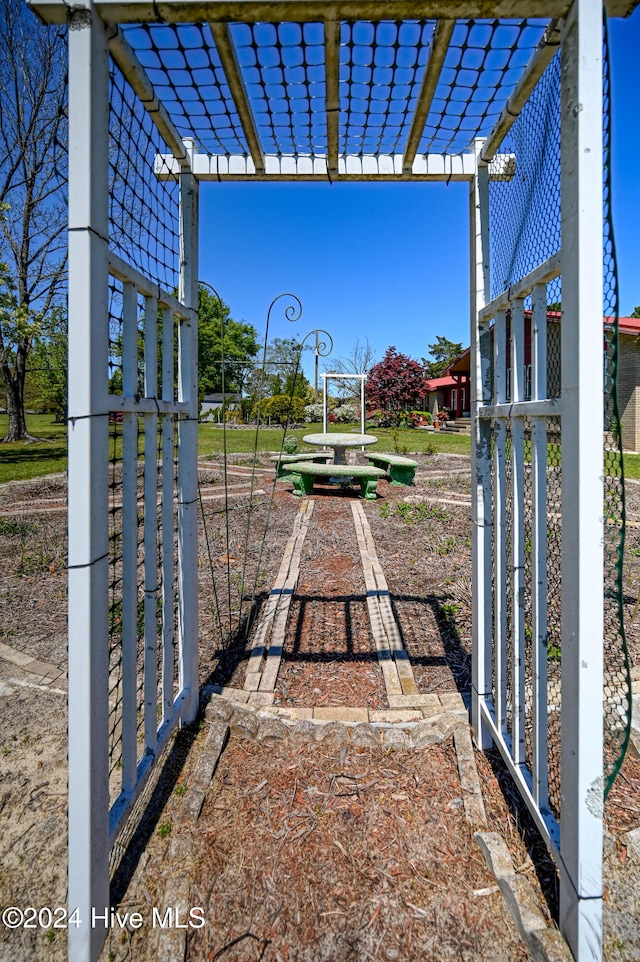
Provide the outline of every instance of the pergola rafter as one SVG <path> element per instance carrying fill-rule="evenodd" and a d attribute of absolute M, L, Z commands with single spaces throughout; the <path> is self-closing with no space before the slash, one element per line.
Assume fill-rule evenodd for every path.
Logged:
<path fill-rule="evenodd" d="M 481 162 L 490 163 L 504 138 L 519 115 L 525 103 L 559 48 L 561 41 L 562 21 L 552 19 L 526 69 L 522 75 L 514 91 L 505 105 L 501 114 L 488 137 L 481 153 Z"/>
<path fill-rule="evenodd" d="M 418 100 L 413 117 L 410 131 L 403 157 L 402 166 L 404 172 L 412 172 L 413 166 L 435 93 L 455 25 L 455 20 L 441 20 L 437 24 L 433 39 L 429 60 L 424 75 Z"/>
<path fill-rule="evenodd" d="M 109 52 L 137 95 L 167 145 L 172 151 L 173 160 L 177 163 L 178 169 L 189 168 L 190 158 L 182 139 L 162 102 L 160 101 L 148 76 L 135 53 L 119 28 L 114 27 L 109 40 Z"/>
<path fill-rule="evenodd" d="M 340 21 L 334 18 L 324 20 L 325 56 L 326 113 L 327 137 L 327 172 L 333 176 L 338 176 L 339 130 L 340 94 L 339 96 L 340 65 L 339 45 L 340 41 Z"/>
<path fill-rule="evenodd" d="M 210 27 L 240 120 L 250 152 L 252 162 L 257 173 L 265 170 L 265 158 L 253 114 L 239 66 L 236 51 L 230 36 L 228 25 L 223 22 L 211 22 Z"/>
<path fill-rule="evenodd" d="M 119 27 L 110 40 L 110 53 L 135 90 L 173 154 L 158 162 L 157 176 L 172 177 L 190 163 L 182 142 L 185 136 L 195 141 L 194 172 L 201 180 L 300 180 L 391 181 L 395 180 L 458 181 L 474 177 L 477 167 L 471 134 L 466 152 L 443 153 L 423 152 L 420 147 L 457 21 L 486 16 L 486 6 L 476 0 L 427 0 L 423 3 L 407 0 L 344 0 L 336 3 L 325 0 L 213 0 L 207 3 L 179 0 L 151 5 L 145 0 L 101 0 L 94 6 L 106 24 L 155 23 L 159 18 L 173 24 L 204 20 L 208 23 L 249 153 L 209 153 L 197 150 L 198 138 L 190 132 L 179 133 L 132 45 Z M 410 18 L 435 19 L 435 26 L 402 153 L 340 151 L 341 94 L 340 59 L 340 37 L 342 21 L 402 21 Z M 233 23 L 321 22 L 324 33 L 324 62 L 326 146 L 323 151 L 273 153 L 266 151 L 233 39 Z M 479 162 L 489 163 L 560 45 L 561 28 L 570 5 L 566 0 L 499 0 L 490 7 L 492 18 L 549 18 L 548 26 L 485 141 Z M 32 6 L 47 22 L 60 22 L 67 17 L 64 0 L 37 0 Z M 633 5 L 632 0 L 615 0 L 608 5 L 610 15 L 627 15 Z M 505 165 L 498 165 L 504 178 Z M 497 176 L 495 167 L 489 175 Z"/>

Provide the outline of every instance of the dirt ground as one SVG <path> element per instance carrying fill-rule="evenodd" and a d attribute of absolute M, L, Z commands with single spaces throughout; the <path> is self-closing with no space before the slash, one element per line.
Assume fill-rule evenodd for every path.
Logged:
<path fill-rule="evenodd" d="M 390 752 L 290 740 L 271 745 L 233 735 L 223 754 L 186 862 L 177 842 L 186 832 L 178 817 L 182 793 L 207 725 L 179 735 L 156 795 L 156 806 L 143 826 L 144 853 L 135 872 L 120 872 L 117 894 L 121 906 L 143 910 L 161 900 L 168 878 L 183 873 L 190 877 L 192 904 L 204 907 L 208 925 L 188 933 L 188 959 L 254 960 L 517 959 L 527 956 L 464 820 L 451 739 L 417 752 Z M 5 706 L 0 761 L 0 901 L 3 906 L 58 906 L 66 899 L 66 485 L 63 477 L 5 486 L 0 492 L 0 690 Z M 421 455 L 413 489 L 380 486 L 381 499 L 364 506 L 420 692 L 470 691 L 470 482 L 468 458 Z M 364 584 L 349 507 L 353 493 L 315 492 L 314 524 L 304 544 L 298 588 L 291 607 L 275 702 L 282 707 L 355 706 L 386 707 L 384 686 L 369 628 Z M 257 467 L 264 496 L 251 515 L 251 532 L 262 532 L 245 558 L 244 461 L 239 457 L 232 525 L 221 509 L 221 466 L 211 463 L 201 477 L 206 527 L 200 541 L 201 682 L 242 687 L 247 658 L 245 634 L 235 630 L 247 596 L 259 612 L 273 582 L 300 503 L 279 483 L 272 509 L 268 505 L 271 477 L 268 461 Z M 605 957 L 611 962 L 640 958 L 640 871 L 627 849 L 626 832 L 640 826 L 640 761 L 630 753 L 606 804 Z M 518 870 L 530 877 L 555 913 L 555 878 L 497 756 L 476 755 L 490 828 L 505 837 Z M 624 579 L 628 640 L 633 662 L 640 664 L 640 617 L 633 617 L 640 590 L 640 488 L 630 485 Z M 1 932 L 0 960 L 65 958 L 65 932 L 45 926 L 42 931 Z M 104 959 L 145 959 L 152 944 L 139 935 L 112 935 Z M 216 642 L 218 624 L 224 625 L 225 644 Z M 213 583 L 227 586 L 213 602 Z"/>

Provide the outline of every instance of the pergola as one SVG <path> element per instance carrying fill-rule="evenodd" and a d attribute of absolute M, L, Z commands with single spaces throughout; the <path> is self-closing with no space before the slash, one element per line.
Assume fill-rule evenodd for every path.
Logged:
<path fill-rule="evenodd" d="M 71 381 L 69 395 L 69 902 L 84 923 L 68 931 L 71 960 L 96 959 L 106 930 L 90 923 L 92 907 L 109 905 L 109 853 L 175 726 L 193 719 L 198 711 L 197 580 L 197 418 L 198 190 L 208 181 L 468 182 L 470 203 L 473 598 L 473 724 L 478 747 L 498 746 L 560 870 L 562 929 L 577 960 L 600 959 L 602 906 L 603 700 L 603 356 L 603 53 L 601 8 L 594 0 L 103 0 L 70 5 L 60 0 L 29 0 L 44 21 L 69 25 L 69 325 Z M 551 359 L 546 306 L 562 297 L 560 396 L 551 396 L 547 376 Z M 137 541 L 138 511 L 137 430 L 145 436 L 144 537 Z M 115 414 L 122 422 L 122 466 L 109 471 L 108 425 Z M 110 484 L 118 476 L 123 545 L 110 531 Z M 556 626 L 562 640 L 561 676 L 553 681 L 547 641 Z M 111 653 L 117 649 L 123 687 L 115 710 L 110 701 Z M 110 803 L 111 733 L 119 744 L 119 792 Z M 146 650 L 142 701 L 137 690 L 137 647 L 142 629 Z M 121 605 L 121 636 L 110 648 L 113 603 Z M 634 0 L 611 0 L 608 15 L 627 16 Z M 123 392 L 109 388 L 117 346 Z M 556 518 L 562 552 L 555 560 L 548 534 Z M 561 740 L 552 743 L 551 717 L 561 717 Z M 525 397 L 525 351 L 529 351 L 531 397 Z M 179 369 L 173 369 L 173 337 L 179 342 Z M 135 581 L 143 555 L 144 584 Z M 144 721 L 140 745 L 136 712 Z M 137 347 L 143 327 L 144 359 Z"/>

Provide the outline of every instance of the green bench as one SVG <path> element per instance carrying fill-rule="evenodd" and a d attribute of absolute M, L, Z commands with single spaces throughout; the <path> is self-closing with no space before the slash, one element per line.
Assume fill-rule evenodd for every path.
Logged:
<path fill-rule="evenodd" d="M 288 464 L 294 462 L 312 462 L 320 464 L 326 464 L 331 458 L 331 453 L 315 452 L 310 453 L 292 454 L 284 453 L 270 456 L 269 460 L 276 464 L 276 479 L 291 480 L 288 470 Z"/>
<path fill-rule="evenodd" d="M 418 462 L 402 456 L 375 452 L 377 453 L 365 454 L 366 457 L 374 466 L 384 468 L 389 478 L 391 484 L 397 486 L 404 485 L 408 486 L 412 484 Z"/>
<path fill-rule="evenodd" d="M 386 471 L 372 466 L 324 464 L 298 462 L 288 463 L 289 480 L 294 484 L 294 495 L 302 496 L 311 494 L 316 480 L 349 479 L 357 480 L 360 485 L 361 496 L 365 499 L 371 501 L 376 500 L 376 493 L 377 481 L 386 476 Z"/>

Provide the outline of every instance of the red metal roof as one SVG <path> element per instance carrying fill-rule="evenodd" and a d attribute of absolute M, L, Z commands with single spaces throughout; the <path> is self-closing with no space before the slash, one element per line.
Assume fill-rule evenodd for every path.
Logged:
<path fill-rule="evenodd" d="M 449 387 L 457 387 L 459 382 L 451 376 L 443 376 L 438 378 L 428 379 L 425 381 L 428 391 L 433 391 Z"/>
<path fill-rule="evenodd" d="M 455 359 L 451 363 L 447 369 L 447 373 L 452 371 L 460 376 L 469 376 L 470 368 L 470 348 L 468 348 Z M 640 317 L 618 317 L 618 333 L 635 336 L 640 336 Z M 454 387 L 460 383 L 450 375 L 426 381 L 428 390 L 435 390 L 439 388 Z M 547 311 L 547 318 L 551 321 L 561 321 L 561 311 Z M 610 316 L 603 316 L 603 324 L 605 328 L 611 328 L 614 319 Z M 526 310 L 524 316 L 530 316 L 532 311 Z"/>
<path fill-rule="evenodd" d="M 636 317 L 619 317 L 618 322 L 618 327 L 619 333 L 625 333 L 635 335 L 640 335 L 640 318 Z M 614 318 L 606 317 L 604 319 L 605 326 L 610 326 Z"/>

